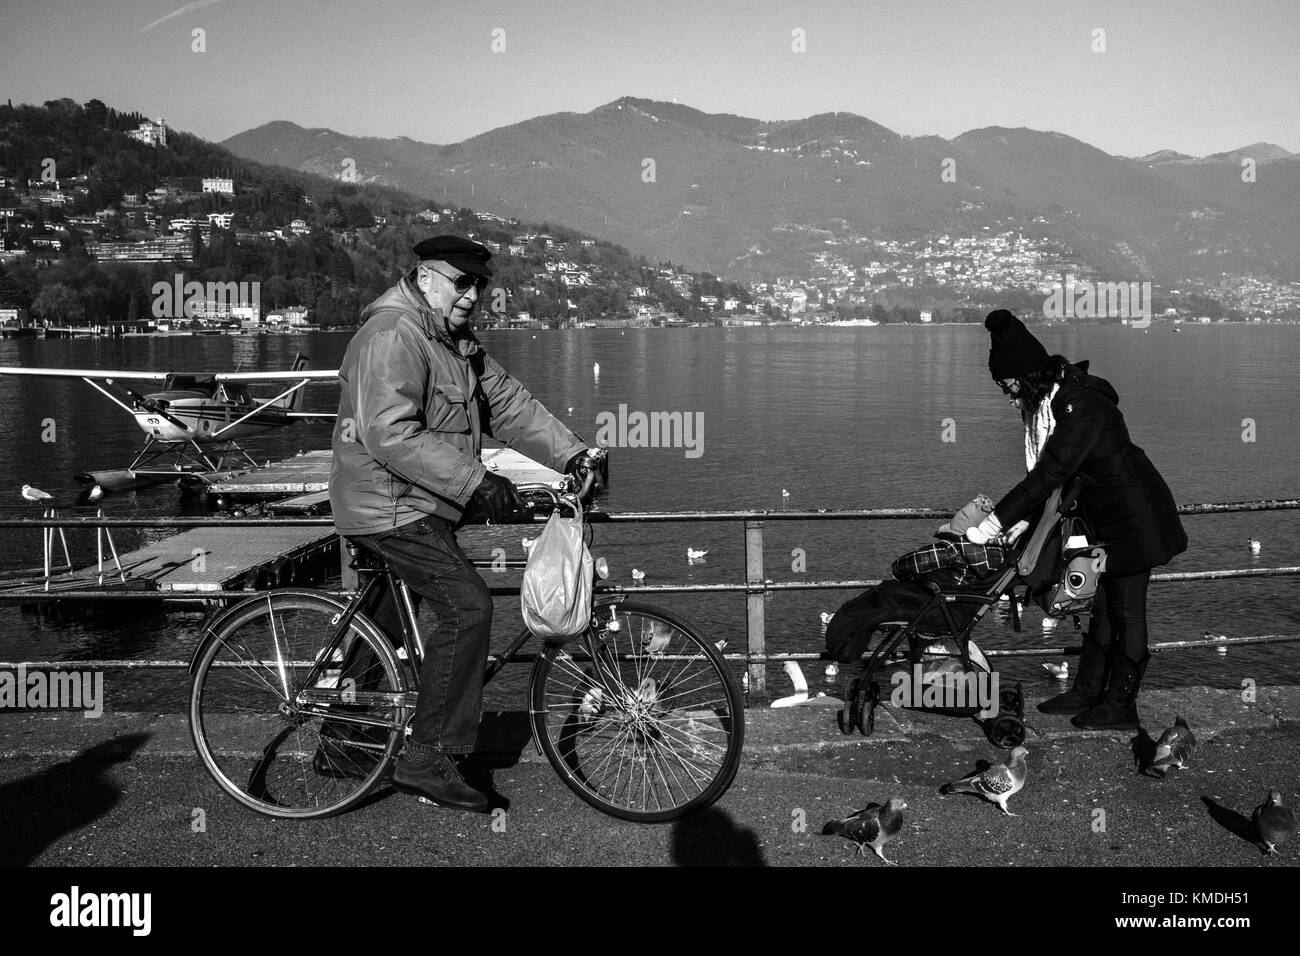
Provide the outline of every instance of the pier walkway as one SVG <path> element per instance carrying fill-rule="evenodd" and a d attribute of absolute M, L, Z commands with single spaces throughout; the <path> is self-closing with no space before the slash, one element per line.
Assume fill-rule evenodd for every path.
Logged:
<path fill-rule="evenodd" d="M 1159 780 L 1136 773 L 1127 732 L 1079 732 L 1060 716 L 1031 715 L 1027 785 L 1009 804 L 1016 818 L 975 797 L 939 795 L 939 785 L 970 772 L 979 760 L 1002 760 L 972 722 L 883 708 L 873 738 L 839 735 L 831 700 L 785 710 L 748 710 L 744 765 L 717 807 L 680 824 L 653 826 L 624 823 L 600 814 L 573 796 L 529 744 L 526 713 L 487 713 L 470 779 L 494 787 L 506 816 L 493 817 L 430 808 L 385 786 L 368 804 L 339 818 L 292 824 L 248 812 L 218 790 L 194 755 L 183 716 L 172 714 L 0 714 L 0 797 L 11 825 L 0 849 L 0 864 L 87 865 L 638 865 L 701 864 L 883 867 L 873 856 L 856 857 L 851 843 L 819 835 L 823 822 L 894 794 L 908 802 L 903 833 L 885 851 L 899 866 L 976 865 L 1295 867 L 1300 860 L 1300 843 L 1284 844 L 1277 856 L 1265 857 L 1248 839 L 1250 812 L 1274 786 L 1293 804 L 1300 787 L 1300 687 L 1260 687 L 1257 701 L 1244 704 L 1238 691 L 1200 688 L 1142 692 L 1138 705 L 1148 730 L 1155 735 L 1181 713 L 1200 739 L 1192 767 Z"/>

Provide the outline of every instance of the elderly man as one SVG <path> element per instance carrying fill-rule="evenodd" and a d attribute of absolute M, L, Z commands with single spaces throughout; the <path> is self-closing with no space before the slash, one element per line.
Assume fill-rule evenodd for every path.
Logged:
<path fill-rule="evenodd" d="M 419 265 L 363 310 L 363 324 L 349 344 L 339 371 L 341 399 L 334 435 L 330 498 L 337 531 L 382 557 L 434 611 L 437 626 L 426 639 L 417 706 L 407 742 L 393 772 L 393 785 L 444 807 L 486 811 L 488 798 L 465 782 L 454 759 L 475 750 L 493 607 L 489 589 L 458 545 L 455 532 L 467 510 L 493 521 L 509 520 L 523 508 L 512 482 L 487 470 L 479 459 L 483 433 L 502 438 L 544 464 L 575 474 L 583 468 L 588 447 L 489 356 L 472 333 L 469 320 L 488 282 L 490 252 L 484 246 L 455 236 L 437 236 L 414 246 Z M 329 735 L 324 731 L 315 767 L 322 773 L 364 773 L 355 756 L 321 760 Z M 388 594 L 374 616 L 391 619 L 393 596 Z"/>

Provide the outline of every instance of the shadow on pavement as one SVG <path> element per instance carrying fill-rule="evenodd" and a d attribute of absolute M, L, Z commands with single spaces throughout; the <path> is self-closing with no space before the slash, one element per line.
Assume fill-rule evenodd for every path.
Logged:
<path fill-rule="evenodd" d="M 1261 846 L 1254 827 L 1250 820 L 1240 813 L 1216 802 L 1210 797 L 1202 796 L 1201 799 L 1207 808 L 1209 814 L 1213 820 L 1225 829 L 1256 847 Z"/>
<path fill-rule="evenodd" d="M 1131 739 L 1130 743 L 1135 765 L 1141 774 L 1148 775 L 1148 771 L 1155 758 L 1157 743 L 1145 729 L 1139 728 L 1137 735 Z"/>
<path fill-rule="evenodd" d="M 759 867 L 767 865 L 757 838 L 751 830 L 736 826 L 726 812 L 716 808 L 709 808 L 674 824 L 672 836 L 672 859 L 677 866 L 720 866 Z"/>
<path fill-rule="evenodd" d="M 0 804 L 4 809 L 6 836 L 0 843 L 0 866 L 24 866 L 29 864 L 57 839 L 83 827 L 104 815 L 119 802 L 121 790 L 108 779 L 107 773 L 114 765 L 130 759 L 149 738 L 149 734 L 131 734 L 118 737 L 85 750 L 69 760 L 53 765 L 40 773 L 0 786 Z"/>

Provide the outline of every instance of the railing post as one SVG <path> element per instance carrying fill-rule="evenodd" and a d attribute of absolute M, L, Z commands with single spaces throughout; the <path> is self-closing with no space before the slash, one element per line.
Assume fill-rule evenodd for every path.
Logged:
<path fill-rule="evenodd" d="M 746 584 L 750 589 L 747 593 L 747 643 L 749 686 L 750 698 L 766 698 L 766 656 L 764 621 L 765 611 L 765 592 L 751 589 L 764 585 L 763 554 L 763 521 L 746 519 L 744 523 L 746 550 Z"/>

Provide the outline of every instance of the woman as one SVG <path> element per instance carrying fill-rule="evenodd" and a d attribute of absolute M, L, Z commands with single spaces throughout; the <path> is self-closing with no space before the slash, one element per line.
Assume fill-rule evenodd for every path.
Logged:
<path fill-rule="evenodd" d="M 1073 688 L 1038 705 L 1043 713 L 1075 713 L 1071 723 L 1083 729 L 1139 729 L 1136 698 L 1149 657 L 1146 618 L 1146 595 L 1152 568 L 1164 564 L 1188 547 L 1171 491 L 1141 448 L 1131 442 L 1115 391 L 1106 380 L 1087 374 L 1088 362 L 1072 365 L 1059 355 L 1051 355 L 1010 311 L 996 310 L 984 322 L 991 335 L 989 366 L 993 378 L 1021 412 L 1026 428 L 1027 475 L 967 537 L 981 544 L 1034 513 L 1056 488 L 1078 474 L 1086 477 L 1080 502 L 1093 533 L 1107 548 L 1107 564 L 1093 605 Z"/>

